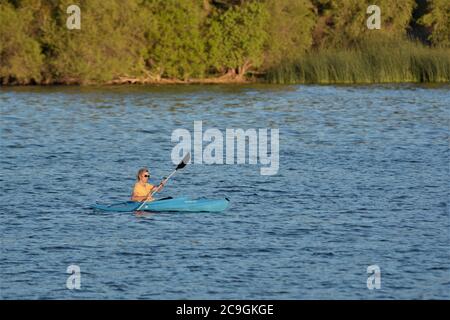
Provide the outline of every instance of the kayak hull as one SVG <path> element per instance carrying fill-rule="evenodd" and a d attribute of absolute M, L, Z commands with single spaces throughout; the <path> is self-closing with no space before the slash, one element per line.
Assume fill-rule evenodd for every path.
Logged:
<path fill-rule="evenodd" d="M 173 199 L 161 199 L 146 203 L 139 211 L 168 212 L 219 212 L 223 211 L 229 206 L 229 199 L 196 199 L 194 200 L 186 198 L 177 198 Z M 136 211 L 143 202 L 139 202 L 128 201 L 109 205 L 96 204 L 92 206 L 93 209 L 111 212 L 127 212 Z"/>

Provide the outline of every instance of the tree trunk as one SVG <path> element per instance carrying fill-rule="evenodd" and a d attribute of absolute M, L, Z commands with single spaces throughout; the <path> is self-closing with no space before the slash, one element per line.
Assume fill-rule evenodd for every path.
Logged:
<path fill-rule="evenodd" d="M 211 7 L 210 0 L 203 0 L 203 8 L 207 15 L 211 12 Z"/>
<path fill-rule="evenodd" d="M 227 73 L 224 73 L 221 77 L 220 75 L 219 79 L 234 79 L 236 76 L 236 72 L 235 68 L 228 68 L 226 72 Z"/>
<path fill-rule="evenodd" d="M 245 75 L 250 67 L 251 67 L 251 62 L 248 60 L 246 60 L 243 65 L 238 67 L 237 78 L 242 79 L 246 76 Z"/>

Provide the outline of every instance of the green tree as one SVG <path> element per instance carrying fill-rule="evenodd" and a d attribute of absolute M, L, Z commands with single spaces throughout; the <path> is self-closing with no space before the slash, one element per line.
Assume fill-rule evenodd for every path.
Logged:
<path fill-rule="evenodd" d="M 27 84 L 31 82 L 39 82 L 41 79 L 41 69 L 43 65 L 43 56 L 41 52 L 39 44 L 34 38 L 30 36 L 30 32 L 32 21 L 32 15 L 28 11 L 15 8 L 6 1 L 0 1 L 0 19 L 1 23 L 0 34 L 0 82 L 4 84 L 16 83 L 19 84 Z"/>
<path fill-rule="evenodd" d="M 264 44 L 267 39 L 267 34 L 265 27 L 268 17 L 267 7 L 263 3 L 257 2 L 247 2 L 240 6 L 232 6 L 224 11 L 220 10 L 215 10 L 210 17 L 207 26 L 207 44 L 208 60 L 210 65 L 221 72 L 226 71 L 228 76 L 243 78 L 250 67 L 259 67 L 263 61 Z"/>
<path fill-rule="evenodd" d="M 312 31 L 316 23 L 316 16 L 313 5 L 310 0 L 267 0 L 267 7 L 270 17 L 267 27 L 267 31 L 269 36 L 266 49 L 266 63 L 267 67 L 278 64 L 283 61 L 291 61 L 307 51 L 312 46 Z"/>
<path fill-rule="evenodd" d="M 142 75 L 145 67 L 143 58 L 145 50 L 145 44 L 142 30 L 144 26 L 143 22 L 148 18 L 145 11 L 140 10 L 138 0 L 119 1 L 111 0 L 94 1 L 80 0 L 78 4 L 81 10 L 81 30 L 69 30 L 66 26 L 67 15 L 66 8 L 74 2 L 70 0 L 61 0 L 54 5 L 52 15 L 53 19 L 42 25 L 42 44 L 46 49 L 47 62 L 50 76 L 63 82 L 105 82 L 120 76 L 135 76 Z"/>
<path fill-rule="evenodd" d="M 314 3 L 318 12 L 320 12 L 321 17 L 314 33 L 316 37 L 315 42 L 317 46 L 338 47 L 346 47 L 354 45 L 368 37 L 398 37 L 405 36 L 412 17 L 412 12 L 415 6 L 415 0 L 399 0 L 395 1 L 387 0 L 344 0 L 340 1 L 324 0 L 315 0 Z M 379 6 L 381 10 L 381 30 L 369 30 L 366 25 L 366 21 L 369 16 L 366 12 L 368 6 L 373 4 Z M 321 29 L 319 33 L 317 27 Z"/>
<path fill-rule="evenodd" d="M 437 46 L 450 47 L 450 0 L 430 0 L 430 8 L 429 12 L 422 17 L 419 21 L 419 23 L 427 27 L 431 30 L 429 38 L 433 45 Z"/>
<path fill-rule="evenodd" d="M 177 78 L 188 79 L 193 76 L 196 77 L 203 76 L 205 71 L 205 59 L 204 42 L 201 35 L 201 30 L 203 19 L 203 1 L 199 0 L 186 0 L 182 1 L 172 0 L 152 0 L 145 2 L 152 14 L 153 26 L 147 34 L 147 65 L 152 73 L 158 78 L 162 76 L 172 78 Z"/>

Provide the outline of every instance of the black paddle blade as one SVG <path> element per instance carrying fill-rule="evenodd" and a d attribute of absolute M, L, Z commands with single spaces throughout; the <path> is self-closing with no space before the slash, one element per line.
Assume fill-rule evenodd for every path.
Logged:
<path fill-rule="evenodd" d="M 190 161 L 190 156 L 191 158 L 189 151 L 184 157 L 182 161 L 180 162 L 176 168 L 176 170 L 178 170 L 184 168 L 189 161 Z"/>

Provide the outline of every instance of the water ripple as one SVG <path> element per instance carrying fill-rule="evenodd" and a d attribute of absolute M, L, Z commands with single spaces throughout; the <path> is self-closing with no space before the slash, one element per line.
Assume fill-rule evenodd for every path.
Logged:
<path fill-rule="evenodd" d="M 449 268 L 448 151 L 450 97 L 448 88 L 427 89 L 413 86 L 245 86 L 199 86 L 82 88 L 78 87 L 3 88 L 0 92 L 1 140 L 1 242 L 2 248 L 0 294 L 3 299 L 372 299 L 449 299 Z M 127 214 L 94 212 L 87 207 L 94 202 L 116 202 L 128 199 L 136 170 L 144 165 L 150 167 L 154 184 L 171 170 L 172 131 L 179 128 L 193 130 L 193 121 L 204 120 L 204 128 L 261 128 L 278 127 L 280 131 L 280 170 L 277 176 L 260 176 L 259 166 L 247 165 L 190 165 L 170 181 L 161 196 L 214 197 L 228 196 L 232 200 L 230 209 L 220 214 L 196 213 Z M 367 266 L 378 264 L 382 272 L 382 291 L 369 291 L 366 286 Z M 67 267 L 72 264 L 80 265 L 82 290 L 66 290 Z"/>

